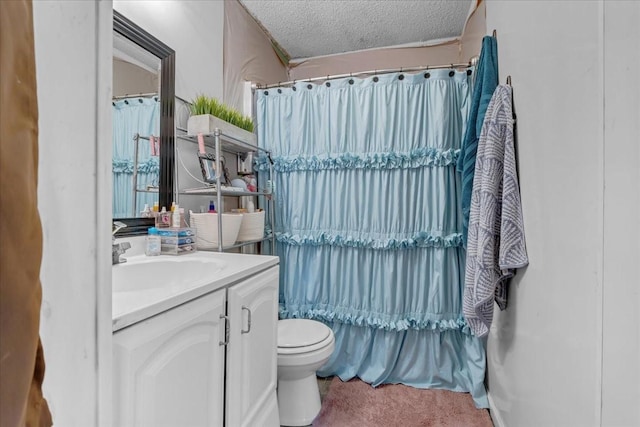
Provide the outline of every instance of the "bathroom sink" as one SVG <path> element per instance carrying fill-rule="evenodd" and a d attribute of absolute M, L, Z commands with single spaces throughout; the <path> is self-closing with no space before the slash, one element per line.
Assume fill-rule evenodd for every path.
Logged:
<path fill-rule="evenodd" d="M 177 256 L 165 255 L 148 257 L 143 254 L 125 256 L 126 263 L 112 265 L 112 331 L 117 331 L 232 284 L 244 278 L 278 264 L 278 257 L 268 256 L 199 251 L 194 253 Z"/>
<path fill-rule="evenodd" d="M 166 256 L 151 257 L 141 256 L 129 257 L 126 263 L 113 265 L 112 270 L 112 293 L 149 291 L 167 288 L 174 290 L 187 289 L 215 279 L 220 272 L 225 269 L 225 263 L 218 260 L 190 255 L 180 257 Z"/>

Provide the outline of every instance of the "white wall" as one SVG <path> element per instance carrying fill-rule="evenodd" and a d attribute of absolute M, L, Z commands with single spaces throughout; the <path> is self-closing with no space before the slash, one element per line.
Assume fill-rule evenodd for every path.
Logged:
<path fill-rule="evenodd" d="M 494 419 L 502 426 L 639 426 L 638 327 L 638 258 L 639 185 L 638 122 L 638 6 L 637 2 L 586 2 L 488 1 L 487 6 L 487 30 L 497 29 L 501 78 L 512 75 L 516 110 L 521 188 L 530 265 L 512 283 L 508 310 L 496 314 L 488 343 L 488 383 Z"/>
<path fill-rule="evenodd" d="M 602 426 L 640 426 L 640 276 L 638 264 L 640 260 L 640 29 L 640 2 L 604 1 L 604 91 L 605 97 L 604 182 L 605 189 L 604 226 L 603 356 L 602 401 Z"/>
<path fill-rule="evenodd" d="M 224 23 L 224 1 L 190 1 L 168 0 L 136 1 L 114 0 L 113 5 L 116 10 L 153 35 L 176 52 L 176 62 L 175 95 L 189 101 L 200 93 L 223 100 L 223 45 Z M 189 188 L 203 185 L 191 179 L 182 166 L 181 159 L 191 174 L 201 178 L 196 154 L 198 146 L 177 138 L 176 142 L 178 158 L 177 168 L 179 188 Z M 177 200 L 186 210 L 193 209 L 197 211 L 200 205 L 208 205 L 208 201 L 201 197 L 197 198 L 180 195 Z M 188 116 L 188 108 L 179 100 L 176 104 L 176 127 L 186 128 L 186 120 Z"/>
<path fill-rule="evenodd" d="M 111 147 L 110 89 L 111 85 L 111 35 L 112 9 L 109 1 L 57 2 L 33 1 L 39 113 L 39 160 L 38 205 L 42 220 L 44 247 L 41 274 L 43 293 L 41 316 L 41 329 L 46 365 L 46 372 L 43 388 L 56 426 L 110 426 L 111 314 L 111 272 L 109 248 L 110 241 Z"/>
<path fill-rule="evenodd" d="M 112 189 L 111 172 L 112 1 L 34 2 L 34 17 L 40 130 L 39 205 L 43 228 L 44 246 L 41 276 L 43 287 L 41 330 L 47 367 L 43 389 L 57 426 L 111 426 L 111 274 L 110 255 L 111 193 Z M 176 95 L 189 99 L 199 93 L 222 97 L 222 58 L 223 2 L 157 1 L 135 2 L 116 1 L 115 8 L 176 51 Z"/>
<path fill-rule="evenodd" d="M 113 8 L 153 35 L 176 52 L 176 96 L 190 100 L 200 93 L 222 99 L 223 93 L 223 43 L 224 1 L 162 0 L 135 1 L 113 0 Z"/>

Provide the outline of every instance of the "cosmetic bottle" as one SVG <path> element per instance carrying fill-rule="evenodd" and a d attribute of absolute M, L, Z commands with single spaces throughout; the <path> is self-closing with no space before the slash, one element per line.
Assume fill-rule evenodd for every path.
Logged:
<path fill-rule="evenodd" d="M 209 206 L 209 211 L 207 212 L 212 213 L 216 213 L 216 212 L 213 200 L 211 200 Z"/>
<path fill-rule="evenodd" d="M 143 211 L 141 211 L 141 217 L 144 218 L 148 218 L 152 217 L 151 211 L 148 204 L 145 204 Z"/>
<path fill-rule="evenodd" d="M 190 226 L 186 223 L 185 211 L 184 208 L 179 208 L 180 220 L 180 227 L 182 228 L 186 228 Z"/>
<path fill-rule="evenodd" d="M 159 219 L 158 223 L 159 223 L 158 227 L 166 228 L 171 226 L 171 213 L 166 211 L 166 207 L 163 206 L 162 210 L 159 215 Z"/>
<path fill-rule="evenodd" d="M 174 204 L 173 207 L 172 219 L 172 223 L 171 226 L 175 228 L 180 228 L 181 224 L 180 214 L 180 210 L 179 205 Z"/>
<path fill-rule="evenodd" d="M 159 202 L 154 202 L 152 210 L 152 217 L 157 219 L 157 218 L 159 214 Z"/>

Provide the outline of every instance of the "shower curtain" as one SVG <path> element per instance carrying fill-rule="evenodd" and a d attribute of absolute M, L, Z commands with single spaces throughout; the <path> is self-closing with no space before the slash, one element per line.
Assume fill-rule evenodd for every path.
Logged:
<path fill-rule="evenodd" d="M 291 87 L 257 91 L 258 143 L 272 151 L 276 197 L 275 217 L 276 251 L 281 261 L 280 318 L 311 318 L 327 323 L 336 335 L 336 350 L 319 372 L 320 376 L 337 375 L 344 381 L 357 376 L 375 386 L 385 383 L 401 383 L 422 388 L 437 388 L 472 393 L 477 407 L 489 407 L 484 387 L 485 355 L 482 341 L 472 335 L 462 316 L 464 257 L 461 236 L 460 178 L 455 169 L 470 104 L 470 78 L 465 71 L 433 70 L 418 74 L 388 74 L 361 79 L 349 78 L 314 85 L 302 82 Z M 268 159 L 260 158 L 255 166 L 260 172 L 268 169 Z"/>
<path fill-rule="evenodd" d="M 158 193 L 137 193 L 136 213 L 132 216 L 133 202 L 133 175 L 135 142 L 133 138 L 136 133 L 146 137 L 159 135 L 159 103 L 156 97 L 152 98 L 134 97 L 113 102 L 113 152 L 112 156 L 113 174 L 113 218 L 138 217 L 145 204 L 152 206 L 154 202 L 158 200 Z M 159 181 L 159 157 L 151 155 L 150 142 L 142 139 L 138 144 L 138 166 L 137 189 L 145 189 L 148 185 L 157 186 Z"/>

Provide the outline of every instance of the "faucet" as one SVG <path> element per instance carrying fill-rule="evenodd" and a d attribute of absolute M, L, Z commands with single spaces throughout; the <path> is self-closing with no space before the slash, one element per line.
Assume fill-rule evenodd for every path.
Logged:
<path fill-rule="evenodd" d="M 112 228 L 112 265 L 118 264 L 126 262 L 126 259 L 120 257 L 120 255 L 124 254 L 127 250 L 131 248 L 131 244 L 128 242 L 115 243 L 115 234 L 121 229 L 126 227 L 126 224 L 118 221 L 114 221 Z"/>

